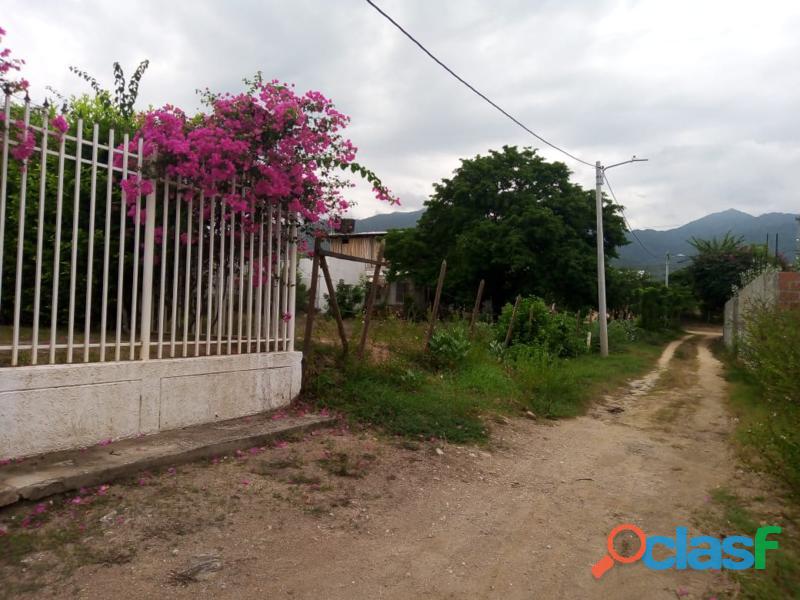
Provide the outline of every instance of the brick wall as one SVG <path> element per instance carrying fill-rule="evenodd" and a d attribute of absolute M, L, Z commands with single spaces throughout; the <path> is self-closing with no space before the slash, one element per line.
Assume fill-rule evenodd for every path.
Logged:
<path fill-rule="evenodd" d="M 800 273 L 796 272 L 783 272 L 778 274 L 778 305 L 782 308 L 789 308 L 800 307 Z"/>
<path fill-rule="evenodd" d="M 771 272 L 762 274 L 745 287 L 740 290 L 738 296 L 730 299 L 725 305 L 723 338 L 727 346 L 731 347 L 741 334 L 745 324 L 747 312 L 754 307 L 761 305 L 777 305 L 782 308 L 800 308 L 800 272 Z"/>

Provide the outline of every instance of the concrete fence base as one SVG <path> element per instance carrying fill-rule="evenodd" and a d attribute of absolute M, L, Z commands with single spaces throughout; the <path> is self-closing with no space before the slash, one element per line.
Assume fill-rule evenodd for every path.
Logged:
<path fill-rule="evenodd" d="M 125 438 L 253 414 L 287 405 L 300 393 L 302 352 L 278 352 L 271 353 L 104 363 L 35 366 L 3 369 L 0 378 L 0 458 L 22 457 L 40 453 L 89 446 L 110 438 Z"/>

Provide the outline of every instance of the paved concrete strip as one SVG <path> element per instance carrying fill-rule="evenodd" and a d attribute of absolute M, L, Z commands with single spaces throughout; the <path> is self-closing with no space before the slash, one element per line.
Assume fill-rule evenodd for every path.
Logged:
<path fill-rule="evenodd" d="M 0 467 L 0 506 L 12 504 L 22 499 L 35 500 L 59 493 L 102 484 L 146 470 L 181 464 L 204 458 L 229 454 L 236 450 L 260 446 L 273 439 L 301 432 L 331 423 L 334 418 L 314 414 L 276 419 L 269 413 L 198 426 L 76 450 L 41 455 Z"/>

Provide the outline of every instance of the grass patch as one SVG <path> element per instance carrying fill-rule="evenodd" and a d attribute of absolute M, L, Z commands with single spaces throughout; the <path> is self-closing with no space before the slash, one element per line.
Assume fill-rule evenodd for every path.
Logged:
<path fill-rule="evenodd" d="M 800 598 L 800 529 L 797 524 L 800 517 L 800 462 L 796 450 L 800 437 L 800 410 L 793 403 L 769 401 L 769 395 L 761 383 L 752 373 L 745 369 L 718 343 L 711 347 L 725 365 L 729 389 L 729 406 L 737 421 L 735 436 L 736 447 L 741 458 L 756 469 L 767 472 L 782 484 L 772 486 L 768 497 L 756 495 L 748 502 L 726 489 L 712 491 L 712 500 L 721 513 L 719 518 L 723 530 L 730 534 L 737 532 L 752 536 L 759 525 L 780 525 L 783 530 L 779 538 L 780 548 L 768 555 L 767 568 L 763 571 L 749 570 L 734 574 L 741 587 L 741 597 L 762 600 L 777 598 Z"/>
<path fill-rule="evenodd" d="M 718 536 L 743 535 L 753 537 L 761 525 L 780 525 L 783 531 L 775 538 L 779 543 L 779 549 L 768 551 L 765 570 L 750 569 L 741 571 L 728 571 L 729 575 L 739 584 L 738 593 L 734 596 L 754 600 L 773 600 L 777 598 L 800 598 L 800 546 L 796 536 L 797 526 L 790 520 L 778 519 L 765 513 L 763 507 L 754 506 L 755 498 L 749 502 L 727 488 L 719 488 L 711 491 L 711 504 L 709 510 L 703 516 L 703 525 L 712 527 L 718 531 Z"/>
<path fill-rule="evenodd" d="M 390 357 L 381 356 L 380 360 L 341 359 L 335 350 L 325 344 L 315 348 L 315 364 L 308 380 L 307 398 L 314 402 L 343 412 L 356 422 L 377 426 L 389 433 L 419 439 L 436 438 L 457 443 L 485 441 L 489 433 L 484 418 L 487 414 L 513 413 L 528 410 L 547 418 L 572 417 L 583 413 L 592 399 L 614 390 L 628 379 L 641 374 L 651 367 L 660 354 L 665 338 L 660 337 L 638 341 L 619 347 L 607 358 L 592 354 L 566 359 L 540 358 L 530 355 L 500 356 L 489 347 L 491 331 L 486 325 L 479 328 L 463 360 L 449 368 L 437 367 L 422 350 L 426 325 L 388 319 L 375 324 L 374 344 L 390 348 Z M 357 336 L 358 326 L 353 326 L 353 336 Z"/>
<path fill-rule="evenodd" d="M 794 502 L 800 504 L 800 407 L 790 401 L 777 401 L 771 398 L 759 380 L 739 363 L 720 345 L 714 345 L 713 350 L 726 366 L 726 378 L 730 385 L 729 405 L 737 420 L 736 439 L 743 458 L 752 464 L 769 472 L 779 478 L 790 490 Z"/>

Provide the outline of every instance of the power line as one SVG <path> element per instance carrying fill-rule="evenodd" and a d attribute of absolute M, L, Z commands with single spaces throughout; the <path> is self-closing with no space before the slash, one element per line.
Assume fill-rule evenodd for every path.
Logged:
<path fill-rule="evenodd" d="M 548 146 L 584 165 L 594 168 L 595 165 L 578 157 L 573 154 L 549 141 L 528 127 L 457 74 L 431 52 L 427 48 L 405 29 L 371 0 L 366 0 L 367 3 L 392 24 L 434 61 L 452 76 L 478 96 L 520 127 L 537 139 Z"/>
<path fill-rule="evenodd" d="M 629 223 L 622 207 L 617 200 L 612 187 L 604 170 L 603 173 L 603 177 L 614 202 L 615 204 L 619 205 L 623 220 L 631 234 L 645 251 L 654 258 L 661 258 L 649 250 L 638 237 Z"/>

